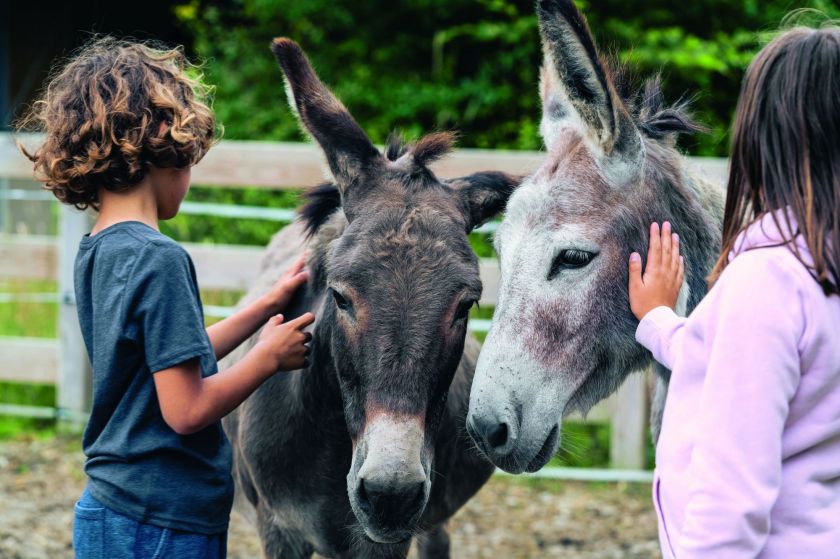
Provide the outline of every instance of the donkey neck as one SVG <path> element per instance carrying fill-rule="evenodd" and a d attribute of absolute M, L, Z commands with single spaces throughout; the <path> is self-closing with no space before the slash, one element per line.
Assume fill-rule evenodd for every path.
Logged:
<path fill-rule="evenodd" d="M 308 414 L 316 410 L 327 414 L 334 409 L 342 413 L 342 401 L 337 376 L 337 371 L 332 350 L 332 338 L 336 325 L 331 321 L 332 315 L 324 316 L 324 288 L 313 285 L 304 298 L 310 302 L 305 308 L 312 309 L 319 318 L 312 333 L 313 337 L 310 346 L 310 364 L 306 369 L 297 374 L 290 387 L 295 400 L 301 407 L 302 412 Z"/>
<path fill-rule="evenodd" d="M 674 150 L 658 146 L 648 150 L 648 168 L 644 190 L 648 195 L 639 200 L 639 211 L 645 222 L 669 220 L 679 235 L 686 264 L 686 282 L 687 296 L 685 312 L 690 313 L 707 292 L 706 278 L 719 253 L 721 229 L 723 214 L 723 190 L 695 175 L 685 159 Z"/>

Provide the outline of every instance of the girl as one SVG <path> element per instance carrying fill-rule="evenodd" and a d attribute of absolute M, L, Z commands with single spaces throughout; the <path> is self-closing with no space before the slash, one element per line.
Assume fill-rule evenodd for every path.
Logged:
<path fill-rule="evenodd" d="M 81 239 L 74 276 L 79 321 L 92 365 L 93 391 L 91 415 L 83 436 L 88 485 L 75 509 L 74 546 L 76 559 L 174 558 L 179 559 L 213 559 L 225 556 L 227 528 L 232 501 L 231 449 L 219 421 L 273 374 L 305 367 L 310 335 L 302 330 L 315 320 L 310 312 L 286 323 L 279 314 L 309 277 L 301 258 L 266 295 L 206 330 L 193 265 L 185 249 L 159 232 L 158 221 L 174 218 L 189 188 L 190 169 L 215 142 L 215 118 L 204 100 L 204 86 L 191 76 L 183 52 L 106 38 L 86 46 L 55 76 L 23 125 L 33 123 L 45 133 L 44 143 L 31 155 L 37 175 L 62 203 L 99 210 L 92 232 Z M 242 361 L 219 373 L 216 363 L 262 326 L 260 339 Z"/>
<path fill-rule="evenodd" d="M 668 558 L 820 558 L 840 556 L 840 244 L 840 28 L 797 28 L 782 34 L 760 52 L 747 70 L 737 111 L 723 233 L 723 251 L 710 277 L 713 287 L 687 320 L 672 312 L 684 274 L 678 239 L 666 222 L 661 229 L 653 223 L 647 265 L 643 275 L 640 255 L 630 255 L 630 303 L 639 321 L 636 339 L 673 371 L 657 451 L 654 500 L 659 516 L 659 534 L 663 555 Z"/>

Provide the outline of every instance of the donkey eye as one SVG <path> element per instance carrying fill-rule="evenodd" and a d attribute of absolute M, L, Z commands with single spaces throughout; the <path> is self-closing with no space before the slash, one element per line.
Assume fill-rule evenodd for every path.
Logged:
<path fill-rule="evenodd" d="M 583 268 L 591 262 L 596 255 L 596 253 L 575 249 L 567 249 L 561 251 L 555 259 L 547 278 L 549 281 L 555 278 L 561 271 L 566 270 Z"/>
<path fill-rule="evenodd" d="M 453 323 L 464 320 L 468 317 L 470 309 L 476 304 L 476 300 L 466 300 L 461 302 L 457 308 L 453 317 Z"/>
<path fill-rule="evenodd" d="M 333 298 L 338 308 L 344 311 L 349 311 L 352 306 L 350 302 L 342 295 L 333 289 L 331 290 Z"/>

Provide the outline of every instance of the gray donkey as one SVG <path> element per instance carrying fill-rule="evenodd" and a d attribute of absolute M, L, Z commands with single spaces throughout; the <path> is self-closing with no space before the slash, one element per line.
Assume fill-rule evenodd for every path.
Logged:
<path fill-rule="evenodd" d="M 303 250 L 308 249 L 311 280 L 285 313 L 288 320 L 310 308 L 316 313 L 310 362 L 305 371 L 275 375 L 223 422 L 234 449 L 238 505 L 254 515 L 266 557 L 303 558 L 315 552 L 330 557 L 406 557 L 413 534 L 419 534 L 420 557 L 448 557 L 449 546 L 444 524 L 485 482 L 494 470 L 465 433 L 464 424 L 478 344 L 467 332 L 467 313 L 482 293 L 478 262 L 468 242 L 468 232 L 501 210 L 518 180 L 492 171 L 453 180 L 438 179 L 426 166 L 452 148 L 453 135 L 443 133 L 428 136 L 410 146 L 394 139 L 382 155 L 340 102 L 321 83 L 297 44 L 287 39 L 276 39 L 271 47 L 285 75 L 291 103 L 301 122 L 322 147 L 335 182 L 311 190 L 302 220 L 279 231 L 268 248 L 260 278 L 244 299 L 252 299 L 263 293 Z M 228 359 L 235 361 L 254 343 L 253 338 Z"/>
<path fill-rule="evenodd" d="M 694 176 L 674 146 L 677 134 L 699 129 L 686 114 L 686 105 L 665 106 L 658 77 L 648 81 L 640 91 L 632 92 L 618 72 L 611 72 L 599 57 L 586 21 L 571 0 L 540 0 L 537 7 L 544 54 L 541 88 L 543 111 L 541 131 L 548 152 L 545 163 L 512 195 L 494 241 L 501 260 L 500 295 L 490 331 L 482 350 L 473 383 L 467 430 L 496 465 L 512 473 L 539 470 L 558 449 L 561 419 L 573 411 L 585 413 L 596 403 L 614 392 L 629 374 L 649 367 L 652 356 L 633 340 L 637 323 L 628 304 L 628 256 L 634 250 L 645 256 L 650 222 L 669 220 L 680 237 L 688 270 L 677 310 L 685 314 L 697 304 L 706 292 L 705 278 L 719 252 L 723 210 L 723 190 Z M 668 371 L 659 367 L 652 422 L 656 437 L 667 386 Z"/>

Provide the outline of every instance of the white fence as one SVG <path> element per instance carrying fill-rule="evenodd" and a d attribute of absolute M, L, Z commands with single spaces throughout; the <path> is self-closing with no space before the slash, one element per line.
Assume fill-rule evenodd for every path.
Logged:
<path fill-rule="evenodd" d="M 73 297 L 72 268 L 79 237 L 89 229 L 89 217 L 83 213 L 61 206 L 58 237 L 30 235 L 0 235 L 0 279 L 59 280 L 59 294 L 25 294 L 30 300 L 59 300 L 59 338 L 55 340 L 0 337 L 0 380 L 39 383 L 57 383 L 58 409 L 0 404 L 0 413 L 40 417 L 57 417 L 77 422 L 82 421 L 88 408 L 90 378 L 87 358 L 79 331 Z M 194 184 L 234 188 L 238 185 L 271 189 L 301 188 L 324 180 L 324 167 L 319 149 L 305 144 L 226 141 L 213 149 L 193 171 Z M 612 426 L 611 459 L 613 467 L 637 469 L 644 466 L 649 393 L 645 376 L 634 374 L 614 396 L 598 405 L 588 416 L 589 421 L 610 422 Z M 263 247 L 202 244 L 186 244 L 195 263 L 200 285 L 206 289 L 246 290 L 258 273 Z M 491 168 L 521 175 L 533 171 L 542 159 L 540 153 L 465 149 L 436 164 L 433 169 L 442 176 L 453 177 Z M 10 135 L 0 133 L 0 209 L 9 200 L 51 200 L 46 192 L 8 188 L 9 179 L 31 180 L 32 165 L 19 154 Z M 291 210 L 186 202 L 182 207 L 184 213 L 290 221 L 295 217 Z M 495 305 L 499 278 L 498 262 L 493 259 L 482 259 L 480 268 L 484 289 L 481 301 L 486 306 Z M 717 159 L 694 159 L 699 170 L 711 179 L 722 183 L 726 170 L 726 161 Z M 231 309 L 222 307 L 208 307 L 205 312 L 211 316 L 226 316 Z M 490 321 L 472 320 L 470 326 L 475 331 L 486 331 Z M 38 141 L 33 137 L 23 137 L 24 143 Z M 496 223 L 490 223 L 484 231 L 492 231 Z"/>

